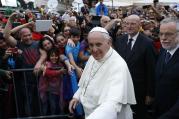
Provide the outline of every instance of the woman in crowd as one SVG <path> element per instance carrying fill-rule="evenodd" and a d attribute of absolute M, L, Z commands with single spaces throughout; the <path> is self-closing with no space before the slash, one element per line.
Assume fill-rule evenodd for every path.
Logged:
<path fill-rule="evenodd" d="M 65 25 L 64 30 L 63 28 L 63 33 L 66 39 L 70 38 L 70 31 L 71 27 L 69 25 Z"/>
<path fill-rule="evenodd" d="M 66 113 L 70 112 L 68 110 L 68 106 L 69 102 L 72 98 L 73 94 L 72 89 L 72 85 L 70 79 L 70 75 L 73 73 L 72 70 L 69 70 L 67 75 L 66 73 L 63 78 L 64 78 L 63 83 L 63 91 L 64 89 L 63 94 L 64 110 L 65 114 Z M 56 48 L 59 50 L 60 54 L 65 54 L 65 48 L 67 43 L 67 39 L 65 37 L 62 33 L 58 33 L 60 34 L 57 34 L 55 40 Z M 64 55 L 61 55 L 61 59 L 68 61 L 70 60 Z M 70 64 L 69 64 L 72 68 L 70 69 L 74 69 L 74 67 Z"/>

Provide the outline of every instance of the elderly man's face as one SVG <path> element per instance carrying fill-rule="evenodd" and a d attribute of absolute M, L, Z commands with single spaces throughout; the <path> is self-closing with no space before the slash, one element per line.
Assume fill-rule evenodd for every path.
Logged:
<path fill-rule="evenodd" d="M 132 36 L 136 35 L 140 28 L 140 20 L 133 18 L 127 18 L 126 21 L 126 25 L 127 33 Z"/>
<path fill-rule="evenodd" d="M 170 50 L 176 47 L 178 43 L 179 37 L 177 34 L 176 25 L 176 23 L 170 22 L 171 23 L 161 24 L 160 28 L 160 32 L 159 34 L 161 43 L 163 48 L 167 50 Z"/>
<path fill-rule="evenodd" d="M 24 28 L 23 30 L 22 28 L 21 34 L 21 38 L 22 42 L 23 42 L 28 45 L 30 45 L 32 42 L 32 34 L 30 30 L 26 28 Z"/>
<path fill-rule="evenodd" d="M 106 17 L 101 18 L 100 22 L 102 27 L 104 28 L 110 21 L 110 18 L 105 16 Z"/>
<path fill-rule="evenodd" d="M 93 33 L 89 33 L 88 38 L 88 40 L 90 51 L 93 57 L 97 60 L 99 60 L 103 58 L 108 51 L 110 47 L 110 41 L 106 39 L 104 39 L 104 38 L 100 32 L 91 32 Z"/>

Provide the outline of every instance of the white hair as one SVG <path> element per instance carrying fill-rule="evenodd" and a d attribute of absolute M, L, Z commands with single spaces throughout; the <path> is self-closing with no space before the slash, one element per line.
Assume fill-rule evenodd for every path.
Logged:
<path fill-rule="evenodd" d="M 179 32 L 179 19 L 177 18 L 170 17 L 168 18 L 163 19 L 160 23 L 160 25 L 172 22 L 175 23 L 176 23 L 176 31 Z"/>

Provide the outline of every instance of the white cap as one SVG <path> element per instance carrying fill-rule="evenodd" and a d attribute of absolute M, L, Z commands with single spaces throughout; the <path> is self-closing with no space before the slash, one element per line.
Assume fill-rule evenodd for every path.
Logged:
<path fill-rule="evenodd" d="M 94 27 L 90 32 L 90 33 L 93 32 L 98 32 L 105 33 L 109 35 L 108 31 L 104 28 L 102 27 Z"/>

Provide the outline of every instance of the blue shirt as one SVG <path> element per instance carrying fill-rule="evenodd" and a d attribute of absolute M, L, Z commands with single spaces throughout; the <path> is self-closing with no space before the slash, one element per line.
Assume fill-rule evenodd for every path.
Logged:
<path fill-rule="evenodd" d="M 66 44 L 65 51 L 66 55 L 68 56 L 69 53 L 72 53 L 74 60 L 77 64 L 78 60 L 78 56 L 80 49 L 80 43 L 78 42 L 75 47 L 74 47 L 67 45 Z"/>
<path fill-rule="evenodd" d="M 99 4 L 96 8 L 96 15 L 99 16 L 105 15 L 106 17 L 108 14 L 108 10 L 107 6 L 103 4 Z M 101 14 L 101 9 L 102 11 L 103 14 Z"/>

